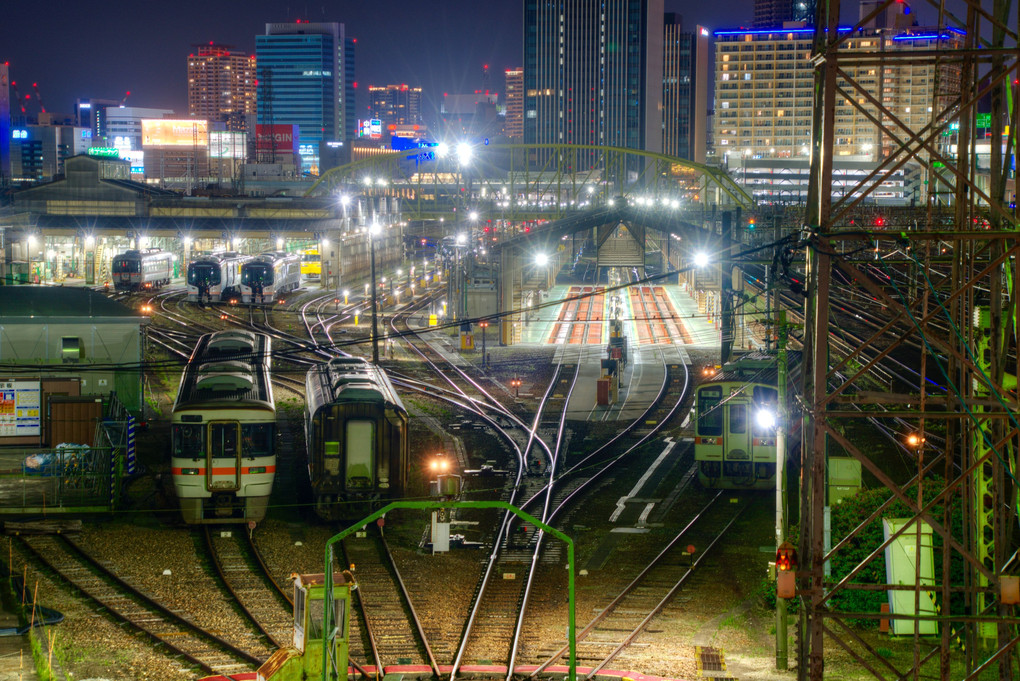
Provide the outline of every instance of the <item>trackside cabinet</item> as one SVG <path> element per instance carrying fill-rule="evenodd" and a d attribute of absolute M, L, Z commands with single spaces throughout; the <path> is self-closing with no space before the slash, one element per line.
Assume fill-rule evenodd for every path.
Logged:
<path fill-rule="evenodd" d="M 259 669 L 257 675 L 257 681 L 297 681 L 322 677 L 322 650 L 326 635 L 323 630 L 325 585 L 324 574 L 295 575 L 294 582 L 294 630 L 293 646 L 276 651 Z M 347 679 L 349 636 L 350 596 L 355 581 L 348 572 L 334 573 L 334 621 L 339 629 L 335 638 L 335 653 L 342 681 Z"/>

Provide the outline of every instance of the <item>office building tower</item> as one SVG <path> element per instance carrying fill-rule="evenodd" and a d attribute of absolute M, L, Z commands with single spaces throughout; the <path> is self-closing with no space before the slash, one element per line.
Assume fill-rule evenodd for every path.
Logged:
<path fill-rule="evenodd" d="M 293 23 L 272 23 L 266 25 L 266 34 L 255 38 L 258 82 L 257 123 L 263 125 L 298 125 L 300 130 L 300 152 L 303 172 L 319 174 L 319 148 L 321 144 L 342 142 L 353 138 L 355 133 L 354 74 L 354 40 L 346 37 L 344 23 L 312 23 L 300 21 Z"/>
<path fill-rule="evenodd" d="M 74 112 L 74 125 L 90 129 L 94 146 L 104 146 L 106 142 L 106 108 L 119 106 L 120 102 L 110 99 L 88 98 L 80 98 L 76 100 Z"/>
<path fill-rule="evenodd" d="M 381 121 L 384 127 L 391 125 L 419 125 L 423 122 L 421 114 L 422 92 L 420 87 L 410 87 L 404 83 L 400 85 L 376 86 L 369 86 L 370 100 L 368 114 L 368 119 L 377 119 Z"/>
<path fill-rule="evenodd" d="M 754 15 L 752 27 L 757 28 L 778 28 L 783 26 L 785 22 L 804 22 L 808 24 L 813 24 L 815 17 L 816 0 L 754 0 Z"/>
<path fill-rule="evenodd" d="M 210 44 L 197 46 L 197 51 L 187 56 L 189 116 L 226 124 L 228 131 L 245 131 L 245 116 L 255 113 L 256 93 L 256 61 L 254 56 L 235 50 L 229 45 Z"/>
<path fill-rule="evenodd" d="M 505 76 L 504 119 L 504 134 L 512 140 L 523 140 L 524 132 L 524 73 L 522 68 L 506 69 Z"/>
<path fill-rule="evenodd" d="M 709 74 L 708 69 L 708 53 L 709 31 L 703 27 L 697 25 L 694 32 L 684 32 L 681 15 L 666 13 L 664 22 L 662 118 L 663 134 L 663 153 L 701 163 L 705 162 L 708 133 L 707 124 Z"/>
<path fill-rule="evenodd" d="M 105 113 L 104 132 L 107 146 L 114 147 L 121 151 L 122 158 L 128 158 L 127 152 L 137 152 L 142 150 L 143 142 L 142 136 L 143 120 L 148 119 L 161 119 L 175 115 L 172 110 L 141 107 L 131 107 L 113 106 L 104 108 Z"/>
<path fill-rule="evenodd" d="M 623 147 L 658 152 L 662 151 L 663 0 L 606 0 L 598 4 L 587 0 L 562 0 L 556 3 L 524 0 L 524 142 L 530 144 L 569 144 Z M 594 151 L 583 155 L 577 162 L 582 166 L 593 162 L 600 155 Z M 544 164 L 544 157 L 533 160 Z"/>

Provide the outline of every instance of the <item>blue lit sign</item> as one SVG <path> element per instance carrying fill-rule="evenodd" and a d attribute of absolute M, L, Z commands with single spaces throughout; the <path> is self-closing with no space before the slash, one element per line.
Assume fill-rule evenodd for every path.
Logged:
<path fill-rule="evenodd" d="M 299 155 L 304 156 L 317 156 L 317 151 L 315 145 L 307 144 L 299 144 Z"/>
<path fill-rule="evenodd" d="M 12 139 L 28 139 L 28 131 L 23 129 L 12 129 Z"/>
<path fill-rule="evenodd" d="M 81 137 L 84 139 L 88 139 L 92 137 L 92 131 L 89 129 L 83 129 L 81 132 Z"/>
<path fill-rule="evenodd" d="M 83 110 L 92 108 L 91 107 L 91 103 L 85 102 L 87 103 L 83 103 L 79 104 L 79 109 Z"/>

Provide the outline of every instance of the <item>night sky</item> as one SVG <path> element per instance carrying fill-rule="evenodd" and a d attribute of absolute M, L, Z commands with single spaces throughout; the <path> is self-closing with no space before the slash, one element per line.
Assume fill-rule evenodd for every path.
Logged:
<path fill-rule="evenodd" d="M 24 94 L 35 80 L 48 111 L 71 113 L 76 97 L 120 99 L 130 89 L 129 105 L 170 108 L 186 116 L 186 59 L 194 44 L 216 41 L 254 54 L 255 35 L 264 33 L 265 23 L 296 20 L 339 21 L 346 25 L 347 34 L 357 39 L 356 69 L 359 92 L 367 92 L 367 86 L 404 83 L 425 88 L 426 98 L 483 89 L 482 64 L 490 64 L 491 89 L 502 93 L 504 68 L 521 66 L 523 9 L 520 0 L 500 2 L 469 0 L 384 0 L 380 2 L 321 3 L 256 0 L 180 0 L 165 3 L 109 0 L 100 3 L 66 2 L 8 2 L 0 28 L 0 59 L 10 63 L 11 76 Z M 666 0 L 666 11 L 680 12 L 689 31 L 698 22 L 713 30 L 751 24 L 753 0 L 729 0 L 708 3 L 695 0 Z M 366 103 L 359 97 L 359 118 Z M 34 104 L 28 110 L 31 115 L 39 110 Z"/>

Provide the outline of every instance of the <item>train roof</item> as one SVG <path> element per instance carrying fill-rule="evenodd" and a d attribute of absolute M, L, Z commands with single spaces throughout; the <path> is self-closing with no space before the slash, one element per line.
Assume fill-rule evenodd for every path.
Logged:
<path fill-rule="evenodd" d="M 273 397 L 270 379 L 271 341 L 268 336 L 243 330 L 227 330 L 201 336 L 197 343 L 183 375 L 174 409 L 215 402 L 261 402 L 273 407 Z"/>
<path fill-rule="evenodd" d="M 778 358 L 775 352 L 759 351 L 751 351 L 724 364 L 721 370 L 710 378 L 705 380 L 703 384 L 727 382 L 739 382 L 768 385 L 775 385 L 778 381 Z M 794 389 L 796 378 L 800 375 L 801 351 L 787 351 L 788 377 L 788 384 Z"/>
<path fill-rule="evenodd" d="M 300 259 L 300 254 L 296 253 L 290 253 L 283 251 L 268 251 L 259 254 L 245 264 L 272 263 L 283 260 L 292 259 Z"/>
<path fill-rule="evenodd" d="M 367 402 L 386 404 L 401 412 L 407 411 L 385 371 L 364 359 L 343 357 L 333 359 L 310 369 L 306 380 L 309 409 L 314 412 L 322 405 L 336 403 Z"/>
<path fill-rule="evenodd" d="M 197 256 L 189 263 L 189 267 L 192 265 L 202 263 L 222 263 L 228 260 L 233 260 L 247 258 L 238 252 L 230 251 L 229 252 L 209 253 Z"/>
<path fill-rule="evenodd" d="M 157 248 L 140 249 L 129 250 L 117 255 L 116 258 L 140 259 L 173 257 L 173 253 Z"/>

